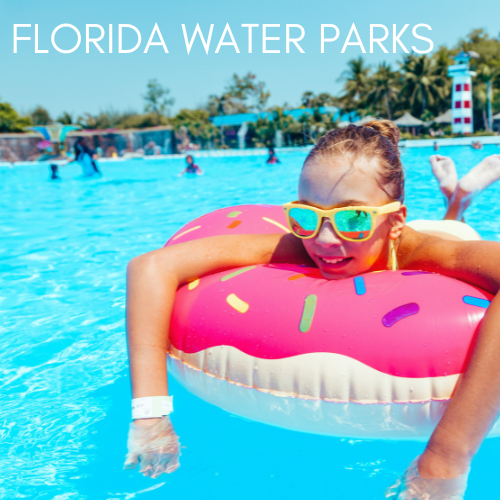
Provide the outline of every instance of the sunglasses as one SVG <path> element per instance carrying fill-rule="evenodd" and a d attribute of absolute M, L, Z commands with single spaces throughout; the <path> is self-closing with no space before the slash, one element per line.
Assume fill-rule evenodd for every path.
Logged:
<path fill-rule="evenodd" d="M 328 217 L 337 235 L 341 238 L 347 241 L 360 242 L 368 240 L 373 234 L 377 217 L 381 215 L 397 212 L 401 207 L 401 202 L 393 202 L 381 207 L 373 207 L 361 206 L 337 208 L 329 210 L 323 210 L 312 206 L 300 204 L 299 202 L 292 202 L 283 205 L 289 226 L 293 234 L 302 239 L 308 239 L 316 236 L 322 224 L 323 218 Z"/>

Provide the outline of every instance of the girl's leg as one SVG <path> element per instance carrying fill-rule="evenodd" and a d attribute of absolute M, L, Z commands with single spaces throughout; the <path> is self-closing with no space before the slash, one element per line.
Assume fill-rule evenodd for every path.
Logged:
<path fill-rule="evenodd" d="M 443 219 L 463 221 L 463 217 L 465 212 L 477 195 L 492 184 L 500 179 L 500 155 L 496 154 L 484 158 L 478 165 L 473 168 L 463 177 L 459 180 L 455 190 L 450 198 L 447 211 Z"/>

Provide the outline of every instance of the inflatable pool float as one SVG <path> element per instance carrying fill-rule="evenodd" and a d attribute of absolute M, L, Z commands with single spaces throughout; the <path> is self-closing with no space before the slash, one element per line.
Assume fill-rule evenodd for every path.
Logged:
<path fill-rule="evenodd" d="M 465 368 L 478 327 L 492 296 L 473 286 L 441 275 L 414 270 L 377 272 L 338 281 L 322 279 L 318 269 L 299 265 L 259 265 L 217 273 L 189 283 L 178 290 L 170 330 L 169 371 L 189 390 L 204 400 L 237 415 L 285 428 L 326 435 L 390 439 L 426 439 L 441 417 Z M 190 222 L 174 235 L 167 246 L 214 235 L 289 232 L 281 206 L 246 205 L 221 209 Z M 489 436 L 500 435 L 500 428 L 495 425 Z"/>

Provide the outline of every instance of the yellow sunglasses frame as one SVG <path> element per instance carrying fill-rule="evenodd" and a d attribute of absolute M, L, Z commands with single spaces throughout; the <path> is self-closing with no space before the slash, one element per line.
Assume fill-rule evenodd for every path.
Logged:
<path fill-rule="evenodd" d="M 293 235 L 301 239 L 311 239 L 317 235 L 321 227 L 324 218 L 328 217 L 337 235 L 342 239 L 347 241 L 358 242 L 366 241 L 372 237 L 375 229 L 375 224 L 378 216 L 396 212 L 400 209 L 402 205 L 400 201 L 390 203 L 381 207 L 357 206 L 351 206 L 325 210 L 308 205 L 301 204 L 297 201 L 283 204 L 287 220 L 288 225 Z M 371 214 L 371 226 L 369 235 L 365 238 L 361 239 L 354 239 L 346 237 L 339 232 L 334 217 L 336 213 L 348 210 L 364 211 Z M 315 231 L 309 236 L 301 236 L 296 234 L 293 229 L 290 220 L 290 210 L 293 208 L 301 208 L 313 211 L 318 217 L 318 222 Z"/>

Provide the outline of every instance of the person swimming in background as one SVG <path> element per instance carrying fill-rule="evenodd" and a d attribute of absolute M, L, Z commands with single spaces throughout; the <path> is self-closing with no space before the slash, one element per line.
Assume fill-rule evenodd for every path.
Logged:
<path fill-rule="evenodd" d="M 195 164 L 194 159 L 192 155 L 188 155 L 187 157 L 186 155 L 186 161 L 187 165 L 185 169 L 178 176 L 182 176 L 187 173 L 190 174 L 202 175 L 204 173 L 203 172 L 197 164 Z"/>
<path fill-rule="evenodd" d="M 50 180 L 61 180 L 61 179 L 58 174 L 59 170 L 59 168 L 57 164 L 50 164 L 49 169 L 50 167 L 51 173 Z"/>
<path fill-rule="evenodd" d="M 47 140 L 44 140 L 37 144 L 37 147 L 42 150 L 42 154 L 36 158 L 36 162 L 63 161 L 67 161 L 68 159 L 66 154 L 63 150 L 60 144 L 55 142 L 53 143 Z M 49 165 L 50 175 L 49 180 L 61 180 L 58 174 L 59 172 L 59 165 L 55 163 L 50 163 Z"/>
<path fill-rule="evenodd" d="M 84 138 L 78 137 L 73 147 L 75 158 L 68 163 L 77 162 L 79 163 L 82 169 L 82 173 L 84 177 L 88 177 L 103 176 L 99 169 L 95 160 L 96 152 L 89 147 L 85 142 Z"/>
<path fill-rule="evenodd" d="M 352 125 L 330 131 L 318 141 L 305 160 L 298 183 L 298 198 L 305 211 L 308 205 L 329 212 L 317 223 L 314 235 L 304 239 L 299 234 L 289 233 L 214 236 L 162 248 L 134 258 L 127 268 L 127 335 L 133 398 L 169 395 L 166 360 L 169 345 L 169 324 L 178 287 L 195 279 L 224 270 L 261 264 L 304 263 L 317 267 L 324 279 L 339 280 L 366 273 L 394 269 L 434 272 L 461 280 L 495 295 L 483 318 L 463 377 L 421 456 L 413 462 L 400 480 L 385 495 L 394 500 L 461 500 L 465 492 L 471 462 L 500 412 L 500 370 L 498 364 L 500 353 L 500 243 L 489 241 L 459 241 L 415 230 L 406 224 L 405 187 L 404 171 L 398 147 L 400 134 L 395 124 L 385 120 L 374 120 L 361 126 Z M 126 468 L 135 468 L 140 461 L 140 473 L 154 478 L 179 468 L 179 441 L 169 417 L 135 419 L 130 425 Z M 452 159 L 438 155 L 431 157 L 432 169 L 447 203 L 444 219 L 461 221 L 473 198 L 500 178 L 500 155 L 496 154 L 485 158 L 459 180 Z M 343 238 L 333 225 L 336 209 L 360 206 L 377 208 L 396 203 L 394 211 L 378 218 L 369 239 L 357 242 Z"/>
<path fill-rule="evenodd" d="M 436 140 L 433 145 L 434 150 L 437 151 L 439 150 L 439 146 Z"/>
<path fill-rule="evenodd" d="M 275 153 L 274 147 L 269 147 L 268 152 L 269 156 L 266 162 L 268 164 L 272 164 L 281 163 L 276 154 Z"/>

